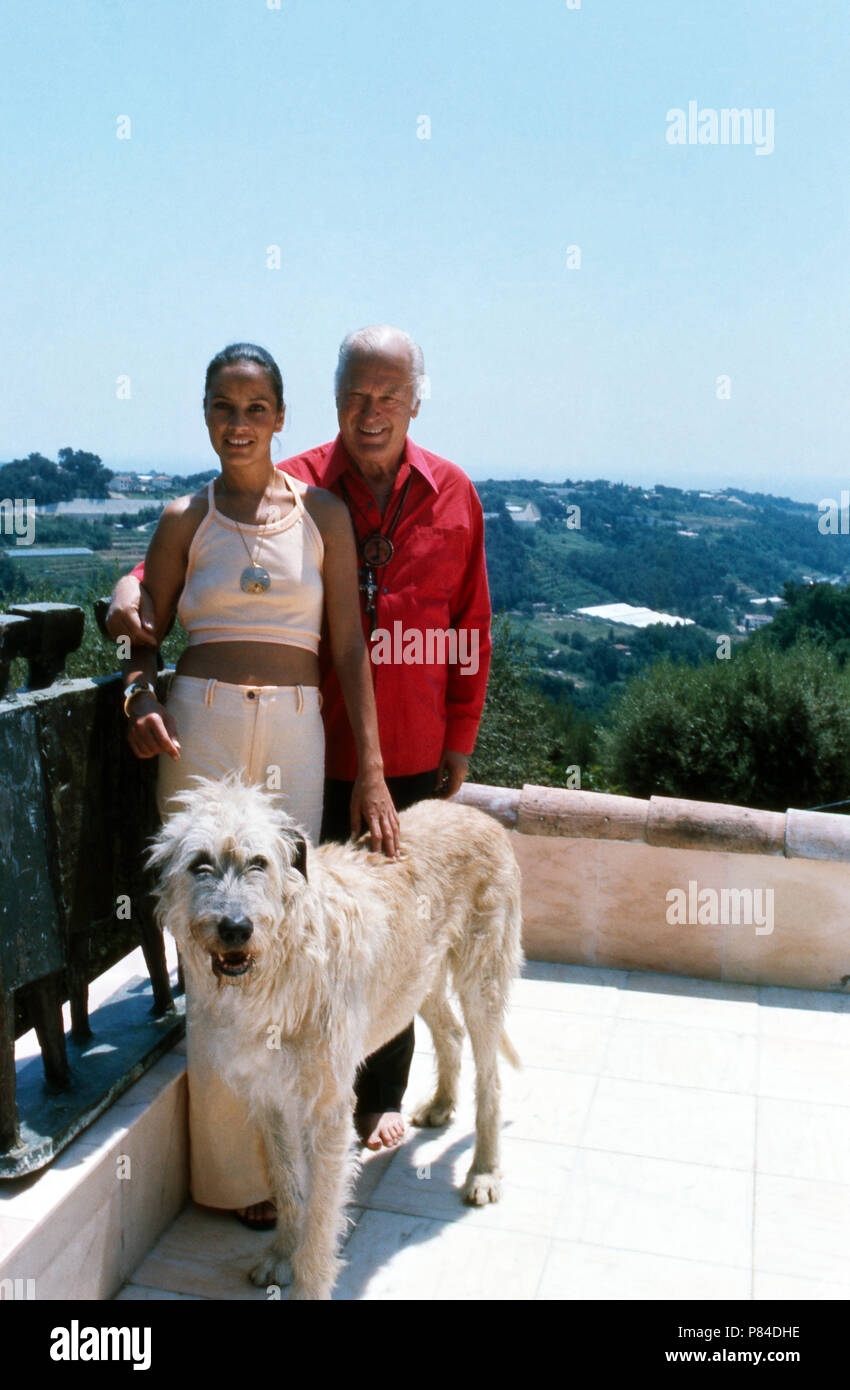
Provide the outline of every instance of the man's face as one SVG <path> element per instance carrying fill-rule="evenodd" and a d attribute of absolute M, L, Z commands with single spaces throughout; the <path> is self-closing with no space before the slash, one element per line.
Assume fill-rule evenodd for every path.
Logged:
<path fill-rule="evenodd" d="M 418 414 L 418 401 L 415 405 L 409 354 L 405 351 L 368 354 L 358 353 L 350 359 L 346 373 L 341 383 L 337 405 L 340 434 L 350 457 L 366 474 L 390 473 L 401 460 L 410 420 Z"/>

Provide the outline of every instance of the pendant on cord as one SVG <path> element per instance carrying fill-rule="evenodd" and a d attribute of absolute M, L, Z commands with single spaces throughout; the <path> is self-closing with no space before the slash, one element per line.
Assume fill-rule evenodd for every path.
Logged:
<path fill-rule="evenodd" d="M 268 590 L 271 583 L 271 578 L 267 570 L 263 567 L 253 564 L 244 569 L 240 578 L 240 586 L 243 592 L 250 594 L 259 594 Z"/>
<path fill-rule="evenodd" d="M 394 547 L 388 535 L 380 533 L 372 533 L 361 543 L 361 554 L 366 564 L 370 569 L 383 567 L 392 559 L 394 552 Z"/>

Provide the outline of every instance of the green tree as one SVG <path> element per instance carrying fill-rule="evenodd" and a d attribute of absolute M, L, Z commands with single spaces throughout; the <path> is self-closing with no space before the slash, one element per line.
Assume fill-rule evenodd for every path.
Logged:
<path fill-rule="evenodd" d="M 59 466 L 67 473 L 71 475 L 74 485 L 74 495 L 87 498 L 106 498 L 108 494 L 108 484 L 114 474 L 103 466 L 99 456 L 82 450 L 75 450 L 65 446 L 58 451 Z"/>
<path fill-rule="evenodd" d="M 219 469 L 210 469 L 188 475 L 174 475 L 173 485 L 175 489 L 179 488 L 183 493 L 192 493 L 200 489 L 213 478 L 218 477 Z"/>
<path fill-rule="evenodd" d="M 74 482 L 72 476 L 63 472 L 56 463 L 37 453 L 32 453 L 25 459 L 17 459 L 0 466 L 0 499 L 6 497 L 27 499 L 32 498 L 37 506 L 70 499 L 74 496 Z"/>
<path fill-rule="evenodd" d="M 729 660 L 718 660 L 693 668 L 665 660 L 630 682 L 612 708 L 609 727 L 599 733 L 599 754 L 603 774 L 629 794 L 642 797 L 657 794 L 745 805 L 784 812 L 791 805 L 802 809 L 850 797 L 850 677 L 824 649 L 804 641 L 784 652 L 752 643 Z"/>
<path fill-rule="evenodd" d="M 501 613 L 493 621 L 493 653 L 485 708 L 470 768 L 470 778 L 479 783 L 518 788 L 527 782 L 542 785 L 565 785 L 568 765 L 586 765 L 591 727 L 570 708 L 558 706 L 534 688 L 530 657 L 525 639 L 513 632 L 508 617 Z"/>
<path fill-rule="evenodd" d="M 489 587 L 494 610 L 512 608 L 531 603 L 539 597 L 537 584 L 530 567 L 530 553 L 534 545 L 534 537 L 529 530 L 515 524 L 502 506 L 497 516 L 489 518 L 485 524 L 485 544 Z"/>
<path fill-rule="evenodd" d="M 791 582 L 785 584 L 783 591 L 784 605 L 776 614 L 772 623 L 760 631 L 757 641 L 786 650 L 802 636 L 833 648 L 850 638 L 850 588 L 841 588 L 828 583 L 819 583 L 807 585 Z"/>

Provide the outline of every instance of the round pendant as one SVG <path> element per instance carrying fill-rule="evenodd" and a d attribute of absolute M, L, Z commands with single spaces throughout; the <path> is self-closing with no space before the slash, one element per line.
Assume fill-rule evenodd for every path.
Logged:
<path fill-rule="evenodd" d="M 373 568 L 381 567 L 387 564 L 394 554 L 394 548 L 390 539 L 379 533 L 375 533 L 365 539 L 362 546 L 362 554 L 366 564 Z"/>
<path fill-rule="evenodd" d="M 263 567 L 251 565 L 242 572 L 240 579 L 240 586 L 243 592 L 253 594 L 263 593 L 269 589 L 271 581 L 268 571 Z"/>

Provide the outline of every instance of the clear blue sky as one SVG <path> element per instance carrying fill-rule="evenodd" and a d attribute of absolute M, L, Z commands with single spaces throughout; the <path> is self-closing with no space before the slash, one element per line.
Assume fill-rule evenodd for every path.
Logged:
<path fill-rule="evenodd" d="M 109 467 L 190 471 L 213 464 L 200 412 L 203 371 L 212 352 L 237 337 L 265 343 L 283 368 L 290 414 L 282 442 L 286 455 L 334 436 L 332 377 L 338 343 L 348 329 L 383 320 L 407 328 L 423 344 L 432 392 L 412 432 L 420 443 L 459 462 L 472 477 L 600 477 L 691 486 L 737 485 L 816 500 L 850 485 L 848 357 L 849 17 L 838 0 L 583 0 L 577 11 L 561 0 L 283 0 L 272 10 L 265 0 L 45 0 L 4 8 L 0 257 L 3 350 L 0 460 L 68 445 L 95 450 Z M 774 110 L 775 151 L 759 156 L 753 145 L 673 146 L 666 139 L 668 109 L 699 107 Z M 130 375 L 131 400 L 116 400 L 116 377 Z M 581 246 L 582 268 L 567 269 L 567 246 Z M 731 400 L 716 399 L 719 375 L 731 376 Z M 280 246 L 281 269 L 266 269 L 267 246 Z M 116 138 L 118 117 L 131 117 L 131 139 Z M 431 140 L 416 138 L 421 115 L 431 119 Z"/>

